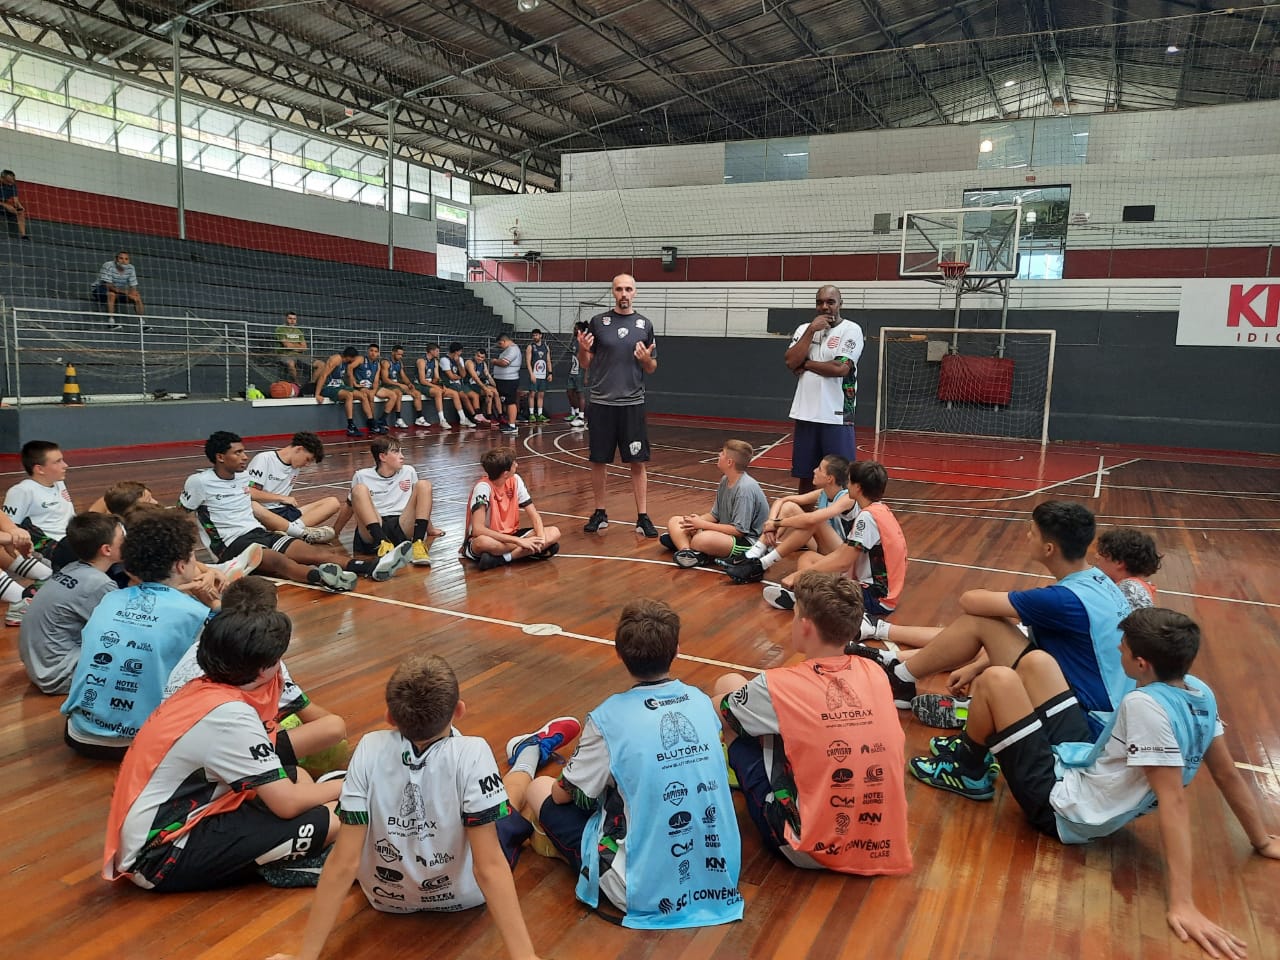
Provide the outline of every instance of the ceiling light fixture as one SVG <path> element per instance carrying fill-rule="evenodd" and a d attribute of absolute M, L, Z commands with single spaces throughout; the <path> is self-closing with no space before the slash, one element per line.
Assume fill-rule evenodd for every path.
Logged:
<path fill-rule="evenodd" d="M 519 11 L 523 13 L 531 12 L 540 6 L 540 0 L 517 0 L 516 6 Z"/>
<path fill-rule="evenodd" d="M 1015 81 L 1011 79 L 1004 81 L 1004 87 L 1008 88 L 1015 85 Z"/>

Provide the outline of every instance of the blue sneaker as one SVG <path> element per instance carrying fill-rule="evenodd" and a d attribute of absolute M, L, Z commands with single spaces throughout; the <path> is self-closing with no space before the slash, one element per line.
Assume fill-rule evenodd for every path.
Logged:
<path fill-rule="evenodd" d="M 557 749 L 578 737 L 581 731 L 581 723 L 575 717 L 560 717 L 549 721 L 539 730 L 530 734 L 517 735 L 509 740 L 506 746 L 506 752 L 509 765 L 514 765 L 517 757 L 526 747 L 536 744 L 539 749 L 539 768 L 554 756 Z"/>
<path fill-rule="evenodd" d="M 915 757 L 908 762 L 908 768 L 914 777 L 929 785 L 956 793 L 969 799 L 983 801 L 993 799 L 998 772 L 988 766 L 979 778 L 970 778 L 961 772 L 959 763 L 953 753 L 946 753 L 938 756 Z"/>

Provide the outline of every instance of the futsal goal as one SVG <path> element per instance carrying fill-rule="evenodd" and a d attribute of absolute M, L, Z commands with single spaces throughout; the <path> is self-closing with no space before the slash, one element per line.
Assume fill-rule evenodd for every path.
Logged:
<path fill-rule="evenodd" d="M 959 329 L 948 327 L 887 327 L 880 330 L 876 422 L 877 435 L 894 430 L 993 438 L 1026 439 L 1047 443 L 1056 338 L 1056 331 L 1015 329 Z"/>

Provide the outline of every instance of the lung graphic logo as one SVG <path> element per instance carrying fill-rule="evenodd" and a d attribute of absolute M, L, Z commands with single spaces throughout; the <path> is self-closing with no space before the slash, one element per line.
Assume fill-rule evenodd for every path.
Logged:
<path fill-rule="evenodd" d="M 156 600 L 154 594 L 149 590 L 140 588 L 137 594 L 127 602 L 126 611 L 149 615 L 153 612 Z"/>
<path fill-rule="evenodd" d="M 664 749 L 669 750 L 681 741 L 691 744 L 698 744 L 699 740 L 696 730 L 686 716 L 678 711 L 670 711 L 660 719 L 660 733 Z"/>
<path fill-rule="evenodd" d="M 400 808 L 400 818 L 405 819 L 425 819 L 425 806 L 419 786 L 414 783 L 407 783 L 404 788 Z"/>
<path fill-rule="evenodd" d="M 862 706 L 861 700 L 843 678 L 838 676 L 831 678 L 828 682 L 826 692 L 826 704 L 829 710 L 839 709 L 842 705 L 859 710 Z"/>

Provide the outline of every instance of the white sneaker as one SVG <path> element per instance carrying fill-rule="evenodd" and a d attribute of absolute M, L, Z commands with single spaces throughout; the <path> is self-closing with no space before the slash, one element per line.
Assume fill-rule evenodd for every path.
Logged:
<path fill-rule="evenodd" d="M 487 424 L 488 420 L 483 414 L 477 414 L 474 418 L 475 424 Z"/>
<path fill-rule="evenodd" d="M 765 602 L 776 609 L 789 611 L 794 609 L 795 603 L 794 594 L 780 585 L 771 584 L 764 587 L 762 593 Z"/>
<path fill-rule="evenodd" d="M 394 573 L 409 563 L 413 543 L 405 540 L 380 558 L 370 576 L 374 581 L 385 581 L 391 578 Z"/>
<path fill-rule="evenodd" d="M 395 428 L 402 429 L 407 429 L 408 425 L 402 418 L 398 418 L 393 425 Z"/>
<path fill-rule="evenodd" d="M 469 419 L 465 417 L 461 419 L 461 424 L 466 427 L 471 428 L 477 428 L 478 424 Z"/>
<path fill-rule="evenodd" d="M 21 600 L 10 603 L 5 616 L 5 626 L 20 626 L 31 601 L 31 597 L 23 597 Z"/>
<path fill-rule="evenodd" d="M 420 427 L 429 427 L 430 423 L 422 416 L 415 418 L 414 425 Z"/>
<path fill-rule="evenodd" d="M 252 544 L 231 560 L 219 566 L 225 577 L 228 584 L 237 581 L 255 570 L 261 562 L 263 555 L 263 547 L 259 544 Z"/>
<path fill-rule="evenodd" d="M 446 430 L 452 430 L 452 424 L 450 424 L 446 418 L 442 417 L 439 420 L 439 425 L 441 429 Z"/>
<path fill-rule="evenodd" d="M 301 538 L 308 544 L 321 544 L 331 542 L 336 536 L 336 532 L 333 527 L 327 526 L 320 526 L 316 527 L 306 527 Z"/>

